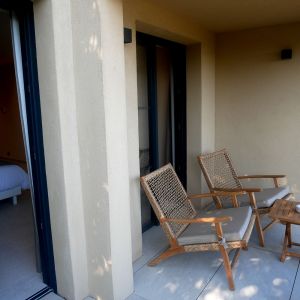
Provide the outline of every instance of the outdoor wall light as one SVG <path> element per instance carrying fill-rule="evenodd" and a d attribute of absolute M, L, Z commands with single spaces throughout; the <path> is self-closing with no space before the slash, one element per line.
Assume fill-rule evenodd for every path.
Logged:
<path fill-rule="evenodd" d="M 282 49 L 281 52 L 281 58 L 282 60 L 291 59 L 292 57 L 292 49 Z"/>
<path fill-rule="evenodd" d="M 132 42 L 132 30 L 129 28 L 124 28 L 124 43 L 127 44 Z"/>

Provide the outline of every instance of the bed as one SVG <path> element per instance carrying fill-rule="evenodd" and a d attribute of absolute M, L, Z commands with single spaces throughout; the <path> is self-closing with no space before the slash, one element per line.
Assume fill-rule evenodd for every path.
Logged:
<path fill-rule="evenodd" d="M 0 165 L 0 200 L 6 199 L 8 198 L 12 198 L 13 204 L 16 205 L 17 203 L 17 196 L 21 194 L 22 190 L 30 189 L 30 185 L 28 175 L 22 168 L 16 165 Z"/>

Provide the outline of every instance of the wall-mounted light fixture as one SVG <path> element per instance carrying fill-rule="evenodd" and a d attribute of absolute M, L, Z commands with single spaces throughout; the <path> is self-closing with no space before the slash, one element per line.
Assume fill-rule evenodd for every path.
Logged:
<path fill-rule="evenodd" d="M 124 28 L 124 43 L 127 44 L 132 42 L 132 30 L 129 28 Z"/>
<path fill-rule="evenodd" d="M 292 57 L 292 49 L 282 49 L 281 52 L 281 59 L 284 60 L 291 59 Z"/>

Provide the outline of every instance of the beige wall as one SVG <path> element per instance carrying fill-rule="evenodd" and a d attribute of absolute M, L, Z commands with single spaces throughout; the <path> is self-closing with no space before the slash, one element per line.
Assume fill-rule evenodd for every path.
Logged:
<path fill-rule="evenodd" d="M 300 41 L 299 36 L 300 24 L 284 26 L 279 26 L 233 33 L 221 34 L 217 36 L 216 69 L 216 148 L 227 147 L 230 151 L 235 165 L 240 173 L 280 173 L 287 174 L 290 183 L 294 191 L 299 193 L 300 185 L 300 154 L 299 150 L 300 146 L 299 122 L 300 118 L 300 88 L 299 83 L 300 75 Z M 280 51 L 284 48 L 293 48 L 293 56 L 292 60 L 280 60 Z"/>
<path fill-rule="evenodd" d="M 47 180 L 56 273 L 59 294 L 69 299 L 82 299 L 89 295 L 99 299 L 125 299 L 133 290 L 132 254 L 131 246 L 127 150 L 125 82 L 123 40 L 122 2 L 118 0 L 58 1 L 36 0 L 34 7 L 38 67 L 40 90 Z"/>
<path fill-rule="evenodd" d="M 190 20 L 179 15 L 173 14 L 167 10 L 153 4 L 147 0 L 142 1 L 138 0 L 123 0 L 124 14 L 124 26 L 132 29 L 133 33 L 133 42 L 125 46 L 127 114 L 128 140 L 128 158 L 130 178 L 131 220 L 132 248 L 133 248 L 133 259 L 138 258 L 142 252 L 141 223 L 140 196 L 139 173 L 138 116 L 137 85 L 136 62 L 136 45 L 135 36 L 136 30 L 188 45 L 188 55 L 187 78 L 189 78 L 187 96 L 187 119 L 190 120 L 188 124 L 188 141 L 190 141 L 193 133 L 193 143 L 188 143 L 188 190 L 190 193 L 199 192 L 201 188 L 200 175 L 200 170 L 196 160 L 196 155 L 205 150 L 214 150 L 214 73 L 215 69 L 214 60 L 214 34 L 207 31 L 194 24 Z M 189 48 L 200 44 L 202 45 L 194 48 L 193 53 L 189 52 Z M 197 62 L 197 67 L 191 68 L 194 60 Z M 200 180 L 190 180 L 196 177 Z M 197 132 L 196 136 L 193 132 Z M 193 76 L 189 73 L 192 72 Z"/>

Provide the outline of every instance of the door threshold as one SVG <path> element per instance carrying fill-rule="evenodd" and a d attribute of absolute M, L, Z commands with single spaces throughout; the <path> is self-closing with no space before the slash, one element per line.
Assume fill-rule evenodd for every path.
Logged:
<path fill-rule="evenodd" d="M 40 299 L 48 294 L 52 293 L 53 291 L 54 290 L 49 287 L 46 287 L 41 290 L 37 292 L 31 296 L 25 299 L 26 300 L 36 300 Z"/>

